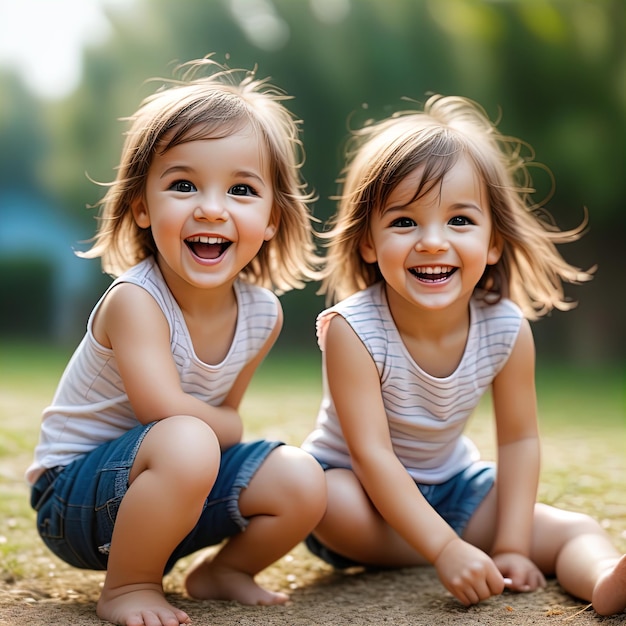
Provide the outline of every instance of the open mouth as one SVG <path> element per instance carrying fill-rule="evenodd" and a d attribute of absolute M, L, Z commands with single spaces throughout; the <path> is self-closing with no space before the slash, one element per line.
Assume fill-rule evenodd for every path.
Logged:
<path fill-rule="evenodd" d="M 417 266 L 419 267 L 410 268 L 409 272 L 422 282 L 431 282 L 429 283 L 443 282 L 456 272 L 458 268 L 450 266 Z"/>
<path fill-rule="evenodd" d="M 219 258 L 233 242 L 220 237 L 210 236 L 194 236 L 185 240 L 185 243 L 194 255 L 201 259 L 210 260 Z"/>

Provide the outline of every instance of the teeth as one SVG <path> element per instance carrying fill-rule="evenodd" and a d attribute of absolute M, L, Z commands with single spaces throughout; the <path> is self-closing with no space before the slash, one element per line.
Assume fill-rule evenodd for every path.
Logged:
<path fill-rule="evenodd" d="M 222 244 L 227 242 L 227 240 L 223 238 L 219 237 L 211 236 L 195 236 L 187 238 L 187 241 L 191 243 L 214 244 Z"/>
<path fill-rule="evenodd" d="M 414 269 L 419 273 L 426 274 L 442 274 L 451 272 L 454 269 L 450 266 L 425 266 L 423 267 L 418 267 Z"/>

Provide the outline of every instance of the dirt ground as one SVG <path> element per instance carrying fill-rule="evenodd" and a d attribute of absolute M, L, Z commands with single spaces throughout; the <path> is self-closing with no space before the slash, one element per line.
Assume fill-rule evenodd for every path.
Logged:
<path fill-rule="evenodd" d="M 310 556 L 303 546 L 299 545 L 286 557 L 259 575 L 258 581 L 269 588 L 290 592 L 292 600 L 286 605 L 271 607 L 249 607 L 230 602 L 192 602 L 181 595 L 182 566 L 167 577 L 165 583 L 170 601 L 187 611 L 196 626 L 240 625 L 293 626 L 337 626 L 388 625 L 444 626 L 453 624 L 465 626 L 534 625 L 612 626 L 626 623 L 626 615 L 608 618 L 599 617 L 585 604 L 563 593 L 554 581 L 550 581 L 546 589 L 532 594 L 516 594 L 508 592 L 467 610 L 449 595 L 438 581 L 433 569 L 429 567 L 404 569 L 393 571 L 335 573 L 323 563 Z M 0 624 L 15 626 L 91 626 L 104 623 L 95 616 L 95 604 L 103 577 L 102 573 L 73 570 L 43 551 L 37 550 L 34 559 L 49 560 L 50 575 L 45 578 L 0 581 Z"/>
<path fill-rule="evenodd" d="M 427 626 L 499 626 L 503 625 L 598 626 L 626 625 L 626 614 L 609 618 L 598 617 L 585 603 L 563 593 L 553 580 L 545 590 L 529 594 L 506 593 L 467 610 L 445 591 L 431 567 L 387 571 L 336 573 L 300 545 L 257 577 L 259 583 L 271 589 L 290 593 L 291 601 L 285 606 L 249 607 L 229 602 L 194 602 L 182 596 L 182 578 L 189 561 L 182 560 L 164 581 L 169 600 L 187 611 L 196 626 L 262 625 L 267 626 L 361 626 L 368 625 Z M 31 443 L 36 437 L 38 412 L 31 405 L 44 406 L 44 400 L 32 392 L 30 385 L 9 384 L 0 377 L 0 426 L 4 427 L 0 448 L 6 447 L 4 456 L 0 455 L 0 495 L 3 505 L 0 517 L 0 542 L 7 549 L 0 552 L 0 585 L 0 626 L 106 626 L 96 617 L 95 607 L 104 573 L 73 569 L 52 555 L 35 532 L 34 514 L 28 506 L 28 491 L 22 475 L 31 457 Z M 618 430 L 609 438 L 601 428 L 591 428 L 582 436 L 570 427 L 544 439 L 544 469 L 548 478 L 541 483 L 540 499 L 568 509 L 592 513 L 610 532 L 621 552 L 626 552 L 626 499 L 624 430 Z M 253 425 L 265 437 L 301 441 L 309 418 L 318 402 L 317 395 L 291 394 L 276 413 L 274 399 L 269 392 L 267 400 L 259 392 L 252 399 L 262 427 Z M 470 434 L 487 456 L 492 434 L 480 418 L 475 421 Z M 46 390 L 38 395 L 46 397 L 52 391 Z M 623 407 L 621 390 L 618 407 Z"/>

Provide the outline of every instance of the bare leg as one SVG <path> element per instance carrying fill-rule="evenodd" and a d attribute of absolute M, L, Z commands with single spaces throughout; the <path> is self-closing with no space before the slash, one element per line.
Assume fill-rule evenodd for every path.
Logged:
<path fill-rule="evenodd" d="M 258 586 L 253 577 L 284 555 L 307 536 L 321 519 L 326 506 L 324 474 L 318 462 L 297 447 L 281 446 L 272 451 L 240 496 L 239 505 L 242 515 L 251 520 L 245 531 L 232 537 L 213 559 L 202 559 L 192 565 L 185 582 L 187 593 L 192 597 L 200 599 L 221 599 L 234 600 L 251 605 L 281 604 L 289 600 L 287 595 L 270 591 Z"/>
<path fill-rule="evenodd" d="M 620 613 L 626 608 L 626 555 L 620 557 L 604 530 L 590 516 L 561 510 L 538 503 L 535 507 L 534 530 L 531 557 L 544 574 L 557 576 L 558 581 L 568 593 L 592 603 L 597 613 L 604 615 Z M 389 527 L 374 508 L 355 475 L 350 470 L 331 470 L 326 472 L 328 487 L 328 510 L 314 534 L 328 547 L 342 555 L 362 563 L 389 567 L 419 565 L 426 561 Z M 470 521 L 462 538 L 489 553 L 495 535 L 497 493 L 495 487 L 487 496 Z"/>
<path fill-rule="evenodd" d="M 593 591 L 592 602 L 594 609 L 601 615 L 611 615 L 623 612 L 626 608 L 626 555 L 622 555 L 620 559 L 614 565 L 609 562 L 605 571 L 601 573 Z"/>
<path fill-rule="evenodd" d="M 120 506 L 113 533 L 105 584 L 97 606 L 97 613 L 100 618 L 126 626 L 176 626 L 190 622 L 187 614 L 166 602 L 162 587 L 162 578 L 165 565 L 178 543 L 187 535 L 197 522 L 207 495 L 211 489 L 219 468 L 220 456 L 219 444 L 212 430 L 195 417 L 173 416 L 156 424 L 147 434 L 141 445 L 130 475 L 130 486 Z"/>
<path fill-rule="evenodd" d="M 563 589 L 572 595 L 592 603 L 595 610 L 602 615 L 609 615 L 621 612 L 626 608 L 626 556 L 620 556 L 606 533 L 597 522 L 587 515 L 563 510 L 538 503 L 535 507 L 533 542 L 531 558 L 545 575 L 555 575 Z M 495 488 L 480 506 L 470 522 L 464 538 L 484 550 L 489 551 L 495 530 Z"/>
<path fill-rule="evenodd" d="M 384 567 L 401 567 L 426 564 L 426 560 L 407 543 L 380 515 L 374 507 L 355 474 L 351 470 L 341 469 L 333 469 L 326 472 L 328 499 L 326 514 L 314 533 L 327 547 L 341 555 L 360 563 Z"/>
<path fill-rule="evenodd" d="M 626 606 L 626 560 L 616 550 L 606 533 L 595 520 L 586 515 L 565 511 L 544 505 L 537 504 L 535 514 L 535 527 L 533 553 L 533 559 L 546 574 L 555 573 L 560 584 L 568 593 L 592 603 L 596 612 L 605 615 L 620 613 Z"/>

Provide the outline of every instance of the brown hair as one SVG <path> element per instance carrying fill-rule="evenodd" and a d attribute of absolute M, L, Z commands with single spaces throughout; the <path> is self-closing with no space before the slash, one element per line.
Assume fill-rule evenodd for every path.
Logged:
<path fill-rule="evenodd" d="M 276 235 L 264 244 L 255 259 L 241 270 L 243 280 L 280 291 L 302 287 L 305 281 L 316 277 L 317 258 L 313 241 L 312 217 L 307 206 L 313 199 L 301 177 L 304 152 L 299 136 L 299 123 L 282 103 L 289 97 L 265 80 L 256 79 L 254 71 L 228 69 L 207 57 L 179 66 L 178 71 L 184 70 L 181 80 L 166 80 L 164 87 L 144 100 L 138 110 L 126 120 L 132 123 L 127 133 L 116 177 L 99 203 L 99 226 L 91 249 L 78 255 L 88 258 L 101 257 L 104 271 L 114 276 L 119 275 L 148 256 L 156 253 L 156 246 L 150 229 L 141 229 L 136 225 L 131 209 L 132 204 L 144 194 L 147 174 L 155 151 L 164 152 L 181 143 L 201 138 L 215 138 L 228 136 L 250 123 L 265 143 L 269 155 L 274 194 L 273 218 L 277 225 Z M 199 73 L 207 70 L 209 75 L 197 77 Z"/>
<path fill-rule="evenodd" d="M 381 210 L 395 187 L 418 166 L 425 167 L 420 187 L 415 194 L 416 198 L 439 184 L 462 153 L 469 156 L 486 185 L 493 222 L 494 234 L 502 244 L 502 254 L 497 264 L 486 267 L 475 294 L 491 302 L 507 296 L 519 305 L 529 319 L 535 319 L 555 308 L 566 310 L 575 305 L 564 297 L 562 281 L 575 283 L 589 280 L 592 275 L 567 263 L 556 249 L 556 244 L 573 241 L 581 236 L 587 224 L 587 214 L 579 227 L 564 231 L 558 229 L 545 211 L 530 200 L 533 192 L 528 166 L 533 157 L 522 157 L 523 141 L 501 135 L 479 105 L 465 98 L 435 95 L 428 99 L 422 111 L 402 111 L 387 119 L 353 132 L 348 146 L 337 213 L 331 221 L 331 229 L 320 236 L 326 241 L 327 253 L 320 292 L 326 294 L 329 303 L 338 301 L 382 279 L 377 265 L 365 263 L 358 248 L 368 231 L 372 212 Z"/>

